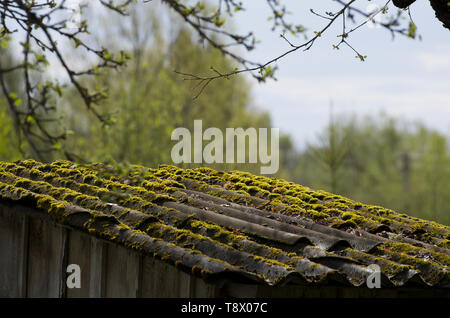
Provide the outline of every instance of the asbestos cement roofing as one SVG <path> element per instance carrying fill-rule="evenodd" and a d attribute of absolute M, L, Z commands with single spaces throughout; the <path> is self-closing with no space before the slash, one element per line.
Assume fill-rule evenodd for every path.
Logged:
<path fill-rule="evenodd" d="M 450 227 L 397 213 L 385 208 L 367 205 L 323 191 L 318 191 L 283 180 L 253 175 L 245 172 L 220 172 L 208 168 L 186 169 L 164 165 L 155 170 L 137 166 L 120 169 L 101 164 L 79 165 L 66 161 L 62 161 L 46 164 L 30 160 L 12 162 L 0 162 L 0 203 L 8 204 L 13 203 L 35 208 L 46 213 L 55 221 L 163 260 L 181 269 L 210 281 L 221 279 L 274 285 L 293 284 L 326 284 L 354 286 L 365 286 L 367 278 L 372 272 L 372 264 L 378 265 L 381 270 L 382 286 L 389 287 L 408 286 L 439 287 L 450 288 Z"/>

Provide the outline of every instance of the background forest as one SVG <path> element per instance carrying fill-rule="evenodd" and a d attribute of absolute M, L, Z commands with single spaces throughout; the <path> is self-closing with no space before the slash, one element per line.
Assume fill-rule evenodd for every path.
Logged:
<path fill-rule="evenodd" d="M 128 39 L 126 49 L 131 58 L 126 67 L 107 71 L 94 80 L 86 79 L 94 89 L 99 84 L 108 88 L 104 93 L 109 95 L 102 107 L 114 114 L 108 123 L 99 123 L 83 105 L 78 94 L 64 85 L 55 97 L 54 115 L 63 118 L 63 123 L 69 130 L 66 147 L 81 160 L 140 164 L 151 167 L 164 163 L 172 164 L 170 150 L 174 144 L 170 137 L 176 127 L 192 128 L 194 119 L 203 119 L 203 127 L 217 127 L 221 129 L 228 127 L 273 127 L 268 113 L 261 110 L 251 101 L 252 84 L 244 77 L 234 77 L 228 80 L 214 81 L 198 98 L 193 99 L 193 83 L 184 80 L 173 71 L 181 66 L 187 72 L 198 74 L 208 71 L 211 64 L 223 69 L 232 69 L 236 66 L 216 50 L 203 44 L 181 23 L 170 22 L 169 27 L 165 18 L 149 8 L 148 12 L 133 10 L 128 24 L 112 23 L 115 27 L 101 29 L 107 34 L 95 34 L 108 39 L 110 48 L 123 49 L 124 38 Z M 450 225 L 450 158 L 449 137 L 427 127 L 419 122 L 408 122 L 382 114 L 370 117 L 361 117 L 351 114 L 334 114 L 330 107 L 328 126 L 315 138 L 301 148 L 294 144 L 291 136 L 283 134 L 280 141 L 280 170 L 276 176 L 304 185 L 340 194 L 362 202 L 383 206 L 419 217 Z M 35 157 L 29 143 L 16 129 L 4 97 L 0 101 L 0 160 L 8 161 L 26 157 Z M 13 60 L 15 47 L 1 47 L 0 63 L 7 66 Z M 224 165 L 212 166 L 219 169 L 236 169 L 259 173 L 259 165 Z M 17 107 L 21 108 L 21 84 L 13 74 L 8 79 L 9 87 L 16 87 Z M 59 149 L 61 144 L 55 144 L 45 161 L 64 158 Z M 98 23 L 110 22 L 116 17 L 112 14 L 98 19 Z M 29 125 L 34 126 L 33 118 L 29 118 Z M 298 107 L 302 107 L 302 101 L 298 100 Z"/>

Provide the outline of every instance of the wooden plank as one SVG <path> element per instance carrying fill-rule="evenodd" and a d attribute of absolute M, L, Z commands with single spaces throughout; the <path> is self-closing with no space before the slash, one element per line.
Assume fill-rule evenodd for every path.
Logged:
<path fill-rule="evenodd" d="M 112 244 L 107 244 L 105 272 L 105 289 L 104 296 L 108 297 L 133 298 L 138 296 L 139 294 L 140 265 L 141 259 L 140 255 L 135 252 L 118 245 Z"/>
<path fill-rule="evenodd" d="M 191 289 L 190 296 L 188 297 L 197 298 L 207 298 L 218 297 L 218 296 L 220 292 L 219 288 L 215 285 L 214 284 L 206 283 L 203 279 L 190 275 L 191 277 Z"/>
<path fill-rule="evenodd" d="M 103 296 L 105 254 L 104 249 L 105 242 L 82 232 L 73 230 L 69 235 L 69 248 L 67 264 L 76 264 L 80 266 L 81 272 L 81 288 L 67 288 L 67 297 L 71 298 L 88 297 L 98 298 Z"/>
<path fill-rule="evenodd" d="M 69 233 L 71 231 L 67 228 L 58 225 L 57 227 L 60 228 L 61 237 L 61 241 L 59 255 L 61 255 L 61 282 L 59 288 L 59 297 L 61 298 L 65 298 L 67 297 L 66 288 L 66 271 L 68 263 L 69 237 Z"/>
<path fill-rule="evenodd" d="M 254 298 L 258 297 L 258 294 L 259 290 L 258 285 L 252 284 L 243 284 L 232 282 L 226 282 L 223 287 L 221 291 L 223 295 L 223 296 L 227 297 L 242 298 Z"/>
<path fill-rule="evenodd" d="M 106 243 L 103 241 L 93 237 L 91 240 L 91 248 L 90 261 L 91 259 L 90 268 L 90 284 L 89 297 L 94 297 L 96 298 L 103 297 L 104 293 L 104 284 L 105 280 L 104 278 L 105 274 L 106 254 Z"/>
<path fill-rule="evenodd" d="M 27 217 L 20 214 L 5 206 L 0 205 L 0 297 L 25 297 L 26 293 L 26 260 L 27 238 Z"/>
<path fill-rule="evenodd" d="M 143 262 L 143 270 L 141 290 L 142 297 L 155 298 L 177 298 L 200 297 L 216 297 L 219 293 L 219 289 L 216 285 L 207 283 L 202 279 L 181 271 L 174 266 L 158 259 L 152 257 L 146 256 Z"/>
<path fill-rule="evenodd" d="M 90 293 L 90 277 L 91 255 L 91 239 L 89 236 L 77 231 L 69 231 L 69 248 L 67 265 L 74 264 L 79 265 L 81 272 L 81 288 L 68 288 L 66 283 L 66 289 L 67 297 L 72 298 L 89 297 Z M 65 276 L 67 278 L 67 272 Z"/>
<path fill-rule="evenodd" d="M 27 297 L 61 297 L 62 284 L 65 284 L 65 273 L 66 269 L 63 263 L 64 257 L 63 253 L 65 244 L 64 237 L 64 229 L 60 226 L 54 224 L 40 219 L 30 218 L 29 223 L 28 252 L 27 289 Z"/>
<path fill-rule="evenodd" d="M 190 275 L 187 274 L 179 270 L 175 267 L 162 261 L 152 257 L 146 256 L 143 261 L 143 269 L 141 289 L 141 296 L 149 298 L 162 298 L 185 297 L 189 297 L 190 293 Z"/>

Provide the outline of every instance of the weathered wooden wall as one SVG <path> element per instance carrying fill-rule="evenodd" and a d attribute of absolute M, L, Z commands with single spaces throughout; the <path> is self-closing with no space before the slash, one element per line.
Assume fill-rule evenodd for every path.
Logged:
<path fill-rule="evenodd" d="M 206 283 L 201 279 L 185 273 L 162 261 L 136 252 L 106 241 L 98 239 L 85 233 L 67 228 L 54 223 L 45 215 L 37 211 L 16 206 L 0 204 L 0 297 L 169 297 L 213 297 L 218 295 L 219 289 L 214 285 Z M 69 264 L 78 264 L 81 269 L 81 288 L 67 288 L 66 282 L 67 276 L 66 269 Z"/>
<path fill-rule="evenodd" d="M 85 233 L 54 224 L 44 213 L 19 206 L 0 204 L 0 297 L 149 297 L 153 298 L 188 297 L 216 297 L 220 296 L 243 297 L 326 297 L 331 298 L 338 297 L 450 297 L 450 289 L 416 288 L 384 289 L 372 290 L 365 288 L 357 288 L 333 286 L 291 286 L 273 287 L 262 285 L 247 285 L 228 281 L 220 287 L 178 270 L 176 267 L 149 256 L 143 255 L 110 242 L 98 239 Z M 66 271 L 68 264 L 78 264 L 81 269 L 81 289 L 68 289 L 66 283 L 67 275 Z"/>
<path fill-rule="evenodd" d="M 28 248 L 27 244 L 28 240 L 28 217 L 18 214 L 13 214 L 4 207 L 0 205 L 0 297 L 26 297 L 26 286 L 27 252 Z"/>

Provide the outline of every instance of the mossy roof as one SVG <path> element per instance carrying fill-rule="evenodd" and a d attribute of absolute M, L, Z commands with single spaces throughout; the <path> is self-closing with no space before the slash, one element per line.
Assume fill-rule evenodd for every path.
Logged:
<path fill-rule="evenodd" d="M 67 161 L 59 161 L 49 164 L 28 160 L 11 162 L 0 162 L 0 203 L 20 205 L 36 208 L 36 213 L 46 213 L 56 222 L 158 258 L 206 280 L 227 279 L 272 285 L 287 284 L 341 284 L 353 286 L 365 286 L 367 277 L 372 273 L 369 265 L 377 264 L 382 270 L 382 285 L 388 287 L 417 286 L 450 288 L 450 227 L 423 220 L 380 207 L 363 204 L 338 195 L 320 191 L 279 179 L 260 176 L 238 171 L 224 172 L 207 168 L 185 169 L 163 164 L 157 169 L 134 166 L 119 168 L 102 164 L 80 165 Z"/>

